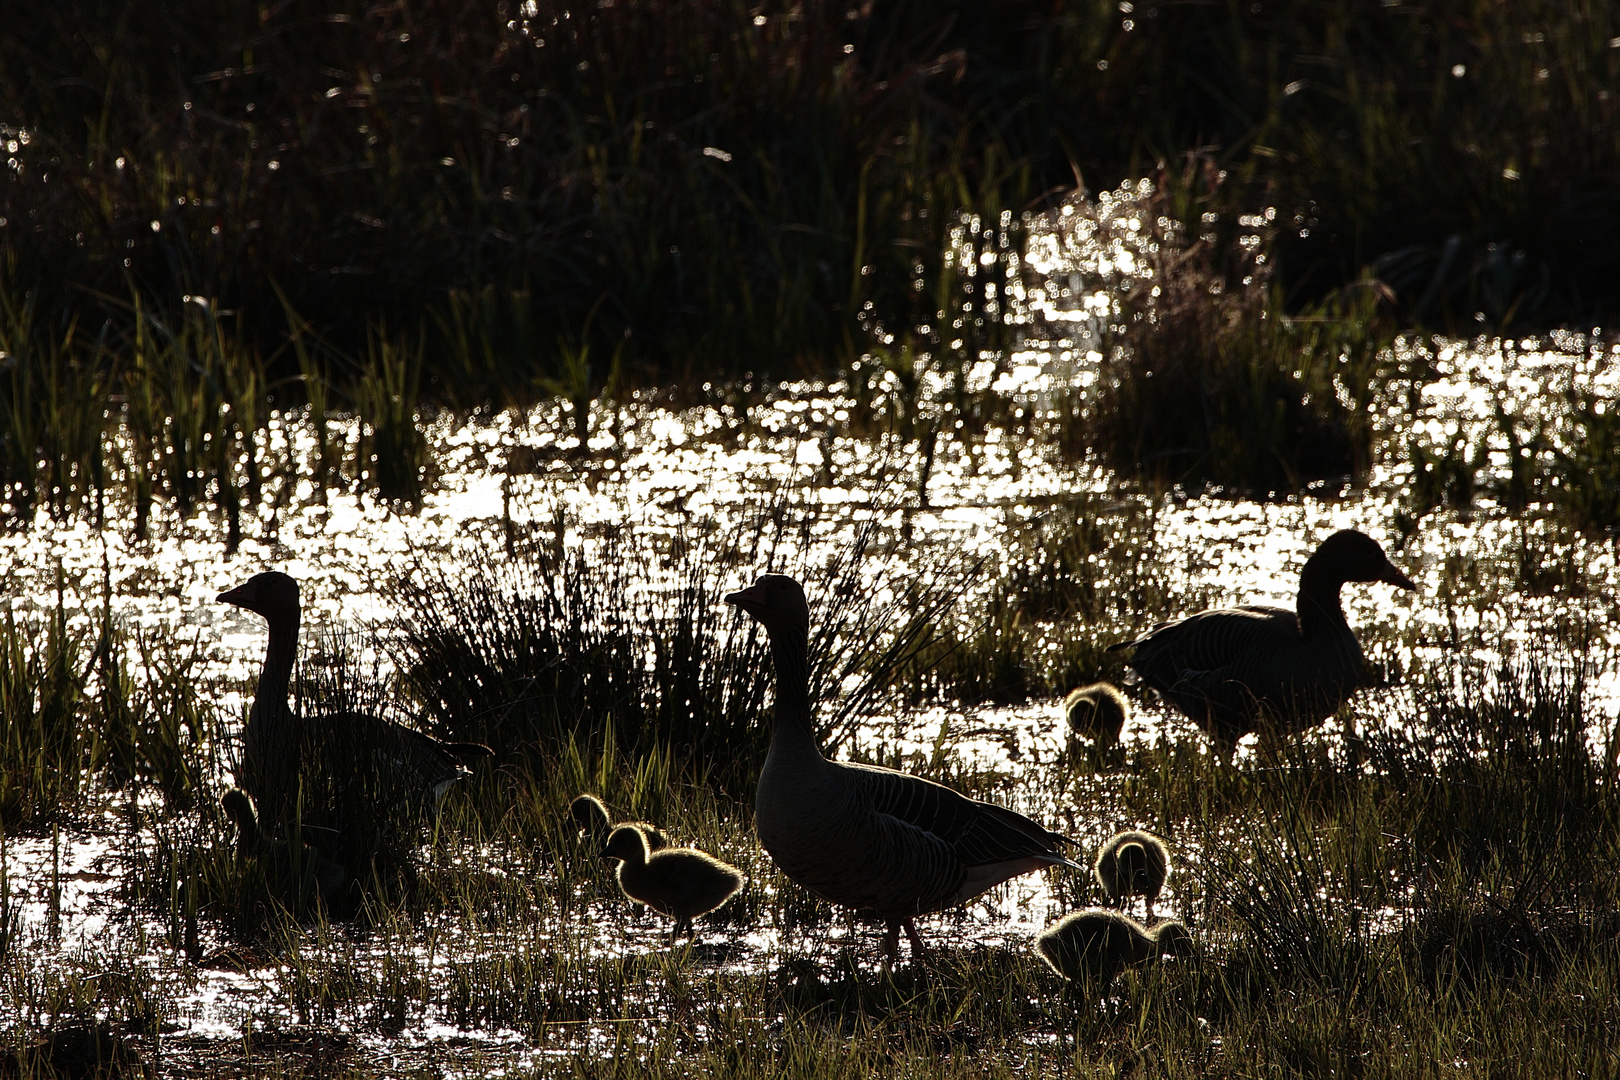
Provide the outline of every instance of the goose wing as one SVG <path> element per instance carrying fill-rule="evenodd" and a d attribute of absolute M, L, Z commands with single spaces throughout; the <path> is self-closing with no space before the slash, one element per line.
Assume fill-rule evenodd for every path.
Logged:
<path fill-rule="evenodd" d="M 1242 664 L 1247 658 L 1271 656 L 1277 651 L 1298 647 L 1302 641 L 1296 613 L 1288 609 L 1271 606 L 1248 606 L 1207 610 L 1182 619 L 1156 624 L 1145 636 L 1110 647 L 1110 651 L 1133 647 L 1135 651 L 1129 665 L 1150 681 L 1161 680 L 1171 683 Z"/>
<path fill-rule="evenodd" d="M 814 859 L 794 859 L 794 853 L 771 851 L 789 876 L 835 902 L 876 911 L 886 918 L 905 918 L 960 904 L 1010 877 L 1049 865 L 1073 865 L 1054 846 L 1068 841 L 1016 812 L 968 798 L 929 780 L 873 766 L 841 765 L 839 769 L 845 801 L 836 845 L 820 848 Z"/>
<path fill-rule="evenodd" d="M 864 803 L 871 813 L 891 817 L 942 844 L 954 859 L 967 868 L 1035 856 L 1055 864 L 1069 864 L 1055 845 L 1073 843 L 1068 838 L 1047 829 L 1023 815 L 999 806 L 967 797 L 947 787 L 924 778 L 877 767 L 851 765 L 852 774 Z"/>
<path fill-rule="evenodd" d="M 366 761 L 375 770 L 377 777 L 408 792 L 431 793 L 434 800 L 440 799 L 449 784 L 470 773 L 462 759 L 487 756 L 492 752 L 481 744 L 445 742 L 385 718 L 368 713 L 347 711 L 320 716 L 316 728 L 330 758 L 344 757 L 356 768 Z"/>

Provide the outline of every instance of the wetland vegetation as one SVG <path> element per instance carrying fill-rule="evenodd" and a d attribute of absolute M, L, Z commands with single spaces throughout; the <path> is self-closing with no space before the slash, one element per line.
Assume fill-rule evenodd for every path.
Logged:
<path fill-rule="evenodd" d="M 0 559 L 8 584 L 0 645 L 0 1075 L 86 1074 L 101 1065 L 176 1075 L 969 1076 L 1620 1075 L 1620 349 L 1612 335 L 1620 245 L 1620 25 L 1602 5 L 1079 4 L 1022 6 L 637 4 L 149 5 L 100 1 L 37 7 L 0 34 Z M 1024 812 L 1080 841 L 1079 862 L 1125 827 L 1163 835 L 1177 867 L 1155 910 L 1188 926 L 1197 949 L 1118 976 L 1107 995 L 1059 979 L 1032 948 L 1043 926 L 1104 898 L 1087 873 L 1046 871 L 923 922 L 930 960 L 880 967 L 878 929 L 787 882 L 760 850 L 750 823 L 770 701 L 765 644 L 719 598 L 769 569 L 799 576 L 812 602 L 811 680 L 822 744 L 838 757 L 897 766 Z M 360 702 L 437 735 L 495 749 L 340 910 L 286 884 L 305 835 L 260 855 L 240 848 L 219 798 L 232 781 L 263 628 L 212 599 L 268 565 L 301 579 L 307 630 L 295 695 L 306 714 Z M 1379 678 L 1318 731 L 1226 761 L 1187 721 L 1140 692 L 1118 743 L 1071 741 L 1060 702 L 1072 687 L 1124 675 L 1108 646 L 1210 604 L 1289 601 L 1306 553 L 1345 526 L 1378 536 L 1417 594 L 1347 588 L 1344 603 Z M 744 887 L 675 948 L 662 919 L 633 911 L 567 811 L 582 790 L 740 868 Z"/>

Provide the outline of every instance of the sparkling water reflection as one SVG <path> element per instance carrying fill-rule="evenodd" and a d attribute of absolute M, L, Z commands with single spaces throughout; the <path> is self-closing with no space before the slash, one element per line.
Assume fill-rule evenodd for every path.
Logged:
<path fill-rule="evenodd" d="M 1081 498 L 1095 517 L 1136 515 L 1146 522 L 1171 594 L 1189 599 L 1180 611 L 1122 611 L 1108 635 L 1122 639 L 1156 619 L 1211 602 L 1293 604 L 1298 568 L 1323 535 L 1352 526 L 1379 538 L 1420 586 L 1415 597 L 1380 588 L 1345 590 L 1347 613 L 1374 659 L 1396 673 L 1464 651 L 1481 671 L 1545 647 L 1572 620 L 1588 626 L 1584 656 L 1551 656 L 1556 663 L 1589 665 L 1596 715 L 1612 717 L 1620 706 L 1620 624 L 1616 618 L 1616 544 L 1569 531 L 1547 516 L 1503 514 L 1485 498 L 1471 513 L 1429 516 L 1402 546 L 1393 523 L 1412 474 L 1398 448 L 1407 442 L 1487 444 L 1486 473 L 1503 480 L 1512 463 L 1493 426 L 1504 409 L 1528 422 L 1554 424 L 1572 392 L 1617 397 L 1620 357 L 1569 338 L 1550 348 L 1522 342 L 1403 343 L 1404 361 L 1435 373 L 1406 400 L 1389 403 L 1382 460 L 1366 489 L 1264 504 L 1177 493 L 1156 500 L 1120 491 L 1095 463 L 1065 461 L 1039 440 L 992 428 L 979 441 L 941 441 L 924 480 L 923 454 L 896 434 L 847 434 L 854 403 L 837 387 L 787 386 L 748 407 L 671 410 L 644 399 L 595 416 L 589 453 L 576 454 L 559 408 L 504 413 L 475 424 L 442 418 L 431 429 L 441 476 L 418 513 L 402 515 L 360 491 L 318 492 L 299 480 L 283 505 L 262 508 L 235 555 L 226 555 L 222 525 L 206 516 L 156 522 L 152 542 L 133 543 L 126 528 L 40 520 L 0 540 L 12 608 L 50 610 L 60 600 L 73 626 L 86 628 L 105 604 L 127 629 L 182 638 L 207 657 L 207 674 L 224 714 L 239 717 L 265 641 L 262 621 L 213 602 L 216 593 L 271 565 L 303 581 L 307 626 L 387 627 L 396 614 L 390 580 L 422 564 L 452 568 L 534 533 L 589 554 L 626 529 L 666 546 L 704 542 L 743 585 L 762 565 L 746 540 L 761 505 L 784 504 L 808 526 L 776 550 L 777 567 L 820 566 L 864 520 L 881 524 L 873 563 L 900 574 L 961 554 L 990 560 L 980 588 L 991 588 L 1012 541 Z M 5 841 L 10 946 L 43 970 L 93 969 L 97 957 L 130 956 L 155 979 L 180 988 L 166 1038 L 240 1038 L 245 1031 L 321 1020 L 334 1031 L 354 1030 L 378 1057 L 437 1046 L 456 1073 L 456 1047 L 493 1054 L 508 1067 L 618 1044 L 608 1024 L 585 1024 L 540 1048 L 514 1029 L 460 1030 L 442 994 L 378 1029 L 364 1004 L 301 1010 L 296 970 L 269 951 L 198 966 L 169 944 L 170 927 L 124 903 L 118 882 L 132 839 L 112 815 L 91 833 Z M 1075 805 L 1032 804 L 1011 783 L 1026 770 L 1052 767 L 1064 751 L 1057 700 L 1004 709 L 927 706 L 872 720 L 855 744 L 917 768 L 946 754 L 953 768 L 1008 777 L 1006 800 L 1094 846 L 1118 825 L 1077 814 Z M 379 969 L 399 950 L 416 952 L 433 980 L 497 954 L 540 963 L 558 940 L 513 923 L 477 935 L 451 918 L 377 930 L 360 942 L 326 931 L 301 943 L 301 960 Z M 934 940 L 1020 948 L 1067 904 L 1047 876 L 1021 878 L 923 929 Z M 767 927 L 721 930 L 695 961 L 722 973 L 760 972 L 787 955 L 826 955 L 871 938 L 870 928 L 838 918 L 808 936 Z M 621 904 L 596 881 L 568 885 L 537 876 L 533 888 L 576 888 L 569 947 L 581 954 L 661 954 L 668 925 L 657 918 L 623 921 Z M 1088 362 L 1071 342 L 1060 350 L 985 359 L 982 387 L 1039 416 L 1052 387 Z M 316 443 L 304 416 L 289 413 L 272 424 L 270 456 L 312 461 Z M 1198 738 L 1180 717 L 1148 707 L 1131 722 L 1125 740 Z M 1400 696 L 1398 684 L 1358 698 L 1357 717 L 1375 725 Z M 1538 560 L 1574 568 L 1550 588 L 1525 587 Z M 1077 781 L 1070 794 L 1107 803 L 1109 777 Z M 205 956 L 230 943 L 204 926 L 198 948 Z M 474 856 L 473 864 L 524 866 L 524 858 Z M 330 425 L 334 437 L 353 440 L 354 426 Z M 1174 878 L 1162 906 L 1174 911 Z"/>

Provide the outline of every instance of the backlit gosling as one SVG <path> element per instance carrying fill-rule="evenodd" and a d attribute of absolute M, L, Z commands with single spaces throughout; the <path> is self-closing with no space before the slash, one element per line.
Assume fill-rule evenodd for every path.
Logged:
<path fill-rule="evenodd" d="M 1124 913 L 1102 908 L 1091 908 L 1072 914 L 1050 926 L 1037 937 L 1036 948 L 1049 966 L 1065 979 L 1095 983 L 1104 991 L 1120 971 L 1158 958 L 1164 954 L 1192 955 L 1195 950 L 1192 937 L 1180 922 L 1165 921 L 1150 929 Z"/>
<path fill-rule="evenodd" d="M 312 883 L 317 895 L 330 906 L 342 897 L 349 884 L 349 874 L 345 866 L 307 843 L 301 844 L 295 860 L 293 846 L 286 840 L 273 840 L 260 829 L 256 807 L 251 796 L 234 786 L 221 795 L 221 807 L 237 828 L 236 852 L 239 859 L 255 858 L 260 860 L 272 890 L 283 895 L 300 894 Z"/>
<path fill-rule="evenodd" d="M 636 825 L 621 825 L 613 829 L 602 851 L 602 856 L 621 860 L 616 875 L 621 889 L 626 896 L 675 919 L 671 943 L 683 930 L 695 938 L 692 920 L 720 907 L 740 889 L 744 879 L 739 869 L 700 851 L 689 848 L 668 848 L 651 852 L 645 833 Z"/>
<path fill-rule="evenodd" d="M 614 826 L 606 805 L 596 796 L 588 793 L 576 797 L 571 803 L 569 812 L 571 819 L 578 829 L 594 843 L 599 844 L 605 843 Z M 670 843 L 665 833 L 657 827 L 645 822 L 634 821 L 620 823 L 635 826 L 642 831 L 651 850 L 656 851 L 669 847 Z"/>
<path fill-rule="evenodd" d="M 1152 907 L 1171 871 L 1171 862 L 1167 848 L 1160 838 L 1144 830 L 1128 830 L 1119 833 L 1106 842 L 1099 852 L 1094 865 L 1094 877 L 1110 900 L 1119 901 L 1140 895 L 1145 898 L 1147 919 L 1152 920 Z"/>
<path fill-rule="evenodd" d="M 1074 689 L 1065 698 L 1064 709 L 1069 727 L 1075 735 L 1088 737 L 1096 746 L 1111 746 L 1118 742 L 1123 727 L 1131 713 L 1129 701 L 1119 689 L 1107 682 L 1099 682 Z"/>

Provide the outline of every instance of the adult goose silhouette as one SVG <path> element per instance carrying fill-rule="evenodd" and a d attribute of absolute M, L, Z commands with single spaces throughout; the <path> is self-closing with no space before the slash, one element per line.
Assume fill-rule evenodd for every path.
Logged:
<path fill-rule="evenodd" d="M 1057 845 L 1073 842 L 1014 811 L 969 798 L 933 781 L 880 767 L 829 761 L 820 751 L 813 728 L 808 687 L 809 608 L 801 585 L 790 577 L 768 573 L 748 588 L 724 598 L 747 613 L 768 631 L 776 672 L 776 694 L 771 739 L 756 791 L 755 825 L 763 847 L 787 877 L 834 904 L 873 911 L 887 924 L 882 949 L 889 960 L 897 958 L 899 931 L 905 929 L 914 957 L 925 950 L 913 921 L 916 917 L 962 904 L 1009 878 L 1051 866 L 1080 867 L 1063 856 Z"/>
<path fill-rule="evenodd" d="M 261 572 L 236 588 L 220 593 L 216 599 L 263 616 L 269 629 L 266 653 L 244 733 L 240 783 L 272 822 L 288 818 L 297 791 L 301 755 L 310 751 L 329 768 L 346 770 L 347 775 L 333 778 L 341 784 L 359 784 L 368 798 L 436 806 L 449 784 L 470 773 L 462 762 L 491 755 L 489 747 L 476 743 L 446 742 L 369 713 L 344 711 L 301 719 L 289 706 L 288 689 L 296 657 L 301 614 L 299 586 L 293 578 L 279 571 Z"/>
<path fill-rule="evenodd" d="M 1175 955 L 1193 955 L 1195 943 L 1184 926 L 1176 921 L 1165 921 L 1150 929 L 1124 913 L 1095 907 L 1074 913 L 1051 925 L 1036 938 L 1037 951 L 1052 969 L 1067 980 L 1095 981 L 1104 991 L 1122 969 L 1142 964 L 1168 953 Z"/>
<path fill-rule="evenodd" d="M 1336 531 L 1321 543 L 1302 568 L 1295 610 L 1261 605 L 1214 609 L 1157 625 L 1140 638 L 1111 646 L 1109 650 L 1135 649 L 1128 664 L 1150 686 L 1199 725 L 1223 754 L 1230 755 L 1238 740 L 1251 731 L 1283 733 L 1313 726 L 1332 716 L 1367 681 L 1365 657 L 1340 605 L 1340 589 L 1344 584 L 1382 582 L 1411 591 L 1417 586 L 1391 562 L 1377 542 L 1357 530 Z"/>

